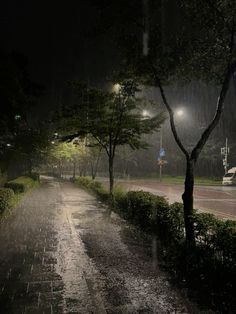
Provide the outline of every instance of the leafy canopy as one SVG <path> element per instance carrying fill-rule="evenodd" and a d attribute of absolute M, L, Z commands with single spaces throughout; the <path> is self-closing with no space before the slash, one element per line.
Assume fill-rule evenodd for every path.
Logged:
<path fill-rule="evenodd" d="M 114 155 L 115 146 L 129 144 L 134 150 L 147 145 L 141 140 L 142 134 L 150 133 L 158 129 L 164 120 L 164 115 L 161 113 L 151 117 L 143 117 L 141 109 L 143 104 L 141 99 L 136 96 L 138 91 L 137 84 L 132 80 L 126 80 L 119 83 L 119 87 L 117 92 L 110 92 L 95 88 L 90 88 L 78 82 L 71 82 L 71 87 L 76 97 L 76 104 L 64 107 L 61 113 L 62 118 L 61 123 L 61 127 L 68 136 L 64 138 L 71 139 L 77 136 L 84 136 L 89 133 L 96 141 L 98 145 L 104 148 L 109 155 Z"/>

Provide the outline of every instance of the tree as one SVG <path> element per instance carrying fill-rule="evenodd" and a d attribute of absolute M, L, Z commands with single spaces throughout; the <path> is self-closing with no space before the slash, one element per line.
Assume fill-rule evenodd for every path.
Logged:
<path fill-rule="evenodd" d="M 80 176 L 85 175 L 87 171 L 88 164 L 91 165 L 92 163 L 93 171 L 91 171 L 91 176 L 96 175 L 96 170 L 98 154 L 97 150 L 92 147 L 86 147 L 84 140 L 81 140 L 76 137 L 72 141 L 68 142 L 58 142 L 54 144 L 48 157 L 48 161 L 50 165 L 56 166 L 59 170 L 59 176 L 62 177 L 63 166 L 68 166 L 72 172 L 72 176 L 74 180 L 76 178 L 76 174 L 77 168 Z"/>
<path fill-rule="evenodd" d="M 15 143 L 19 133 L 25 132 L 24 125 L 27 124 L 27 117 L 29 114 L 31 108 L 35 103 L 36 99 L 42 94 L 42 87 L 32 82 L 28 76 L 27 67 L 27 58 L 18 53 L 7 53 L 0 51 L 0 100 L 1 104 L 0 113 L 0 167 L 6 172 L 9 165 L 9 156 L 12 156 L 14 144 Z"/>
<path fill-rule="evenodd" d="M 235 76 L 236 64 L 235 46 L 236 18 L 236 9 L 234 1 L 226 0 L 183 0 L 178 2 L 158 1 L 145 1 L 145 9 L 143 14 L 141 2 L 137 6 L 137 1 L 131 1 L 128 7 L 122 2 L 112 4 L 106 3 L 104 12 L 108 18 L 109 9 L 114 11 L 114 6 L 119 7 L 120 16 L 116 17 L 116 25 L 110 20 L 110 31 L 116 29 L 115 35 L 118 44 L 123 53 L 122 73 L 127 67 L 132 75 L 139 76 L 145 84 L 155 86 L 159 89 L 162 100 L 169 114 L 171 129 L 176 142 L 185 157 L 186 163 L 185 188 L 182 196 L 184 207 L 184 212 L 186 236 L 186 243 L 188 247 L 195 246 L 195 241 L 193 219 L 193 197 L 195 165 L 204 146 L 220 119 L 232 76 Z M 190 151 L 185 147 L 178 134 L 175 126 L 174 113 L 165 91 L 165 86 L 175 79 L 193 80 L 203 80 L 217 85 L 219 93 L 214 116 L 205 129 L 197 142 Z M 166 23 L 167 15 L 172 17 L 172 23 Z M 95 4 L 101 4 L 99 0 Z M 104 19 L 107 24 L 108 19 Z"/>
<path fill-rule="evenodd" d="M 38 167 L 45 161 L 50 150 L 51 142 L 51 135 L 50 131 L 46 128 L 45 124 L 38 124 L 33 127 L 28 124 L 24 121 L 21 122 L 23 123 L 19 123 L 15 134 L 11 141 L 11 145 L 12 146 L 8 147 L 6 158 L 8 159 L 9 175 L 13 176 L 24 173 L 31 174 L 34 168 Z"/>
<path fill-rule="evenodd" d="M 146 148 L 146 143 L 142 141 L 142 135 L 151 133 L 158 129 L 165 118 L 162 113 L 153 117 L 143 117 L 140 109 L 141 101 L 136 96 L 137 90 L 137 85 L 134 80 L 124 80 L 118 84 L 119 88 L 118 92 L 109 92 L 94 88 L 90 88 L 77 82 L 71 82 L 72 91 L 77 95 L 77 100 L 79 103 L 73 106 L 66 106 L 62 111 L 61 128 L 68 134 L 63 138 L 66 140 L 76 137 L 86 136 L 88 133 L 95 141 L 96 145 L 103 148 L 108 158 L 109 171 L 110 193 L 112 198 L 114 183 L 114 161 L 117 147 L 123 145 L 129 145 L 132 149 Z"/>
<path fill-rule="evenodd" d="M 88 151 L 88 162 L 90 167 L 91 175 L 92 179 L 94 180 L 96 177 L 100 160 L 101 159 L 102 151 L 103 148 L 100 146 L 94 145 L 96 146 L 91 146 Z"/>

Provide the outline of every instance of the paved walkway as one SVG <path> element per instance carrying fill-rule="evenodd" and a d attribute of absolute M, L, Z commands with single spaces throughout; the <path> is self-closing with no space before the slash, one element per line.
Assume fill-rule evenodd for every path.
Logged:
<path fill-rule="evenodd" d="M 177 292 L 171 287 L 163 274 L 159 271 L 153 269 L 152 261 L 147 254 L 151 250 L 147 243 L 142 243 L 132 232 L 125 222 L 115 215 L 108 219 L 105 215 L 105 209 L 90 195 L 67 182 L 60 182 L 46 179 L 40 188 L 27 195 L 18 207 L 14 209 L 12 214 L 0 224 L 0 313 L 79 313 L 83 314 L 96 313 L 191 313 L 195 312 Z"/>

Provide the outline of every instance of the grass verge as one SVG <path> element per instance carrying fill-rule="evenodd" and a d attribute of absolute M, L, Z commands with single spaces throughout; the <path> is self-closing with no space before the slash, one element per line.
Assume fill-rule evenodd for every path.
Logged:
<path fill-rule="evenodd" d="M 215 185 L 213 186 L 222 185 L 222 180 L 217 179 L 213 179 L 202 177 L 195 177 L 195 184 L 198 185 L 210 186 Z M 184 184 L 185 177 L 183 176 L 174 176 L 164 175 L 161 182 L 171 184 Z M 132 178 L 129 180 L 137 180 L 150 181 L 157 180 L 158 183 L 159 181 L 159 177 L 157 176 L 155 177 L 142 177 Z"/>

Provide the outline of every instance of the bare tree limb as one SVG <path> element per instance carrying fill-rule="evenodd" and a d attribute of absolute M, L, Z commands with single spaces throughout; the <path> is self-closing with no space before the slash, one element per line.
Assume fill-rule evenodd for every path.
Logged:
<path fill-rule="evenodd" d="M 188 160 L 190 156 L 188 152 L 183 145 L 179 137 L 175 126 L 174 117 L 174 113 L 168 102 L 162 85 L 160 79 L 156 77 L 155 82 L 156 80 L 156 83 L 159 88 L 163 102 L 166 107 L 169 114 L 170 119 L 170 123 L 171 127 L 175 140 L 179 147 L 186 157 Z"/>
<path fill-rule="evenodd" d="M 191 159 L 195 162 L 197 161 L 198 157 L 210 135 L 218 123 L 221 116 L 221 114 L 223 110 L 225 98 L 229 87 L 231 77 L 236 68 L 236 60 L 228 65 L 225 72 L 225 76 L 220 93 L 217 103 L 217 106 L 215 115 L 213 119 L 207 128 L 206 128 L 197 144 L 192 151 L 191 155 Z"/>

